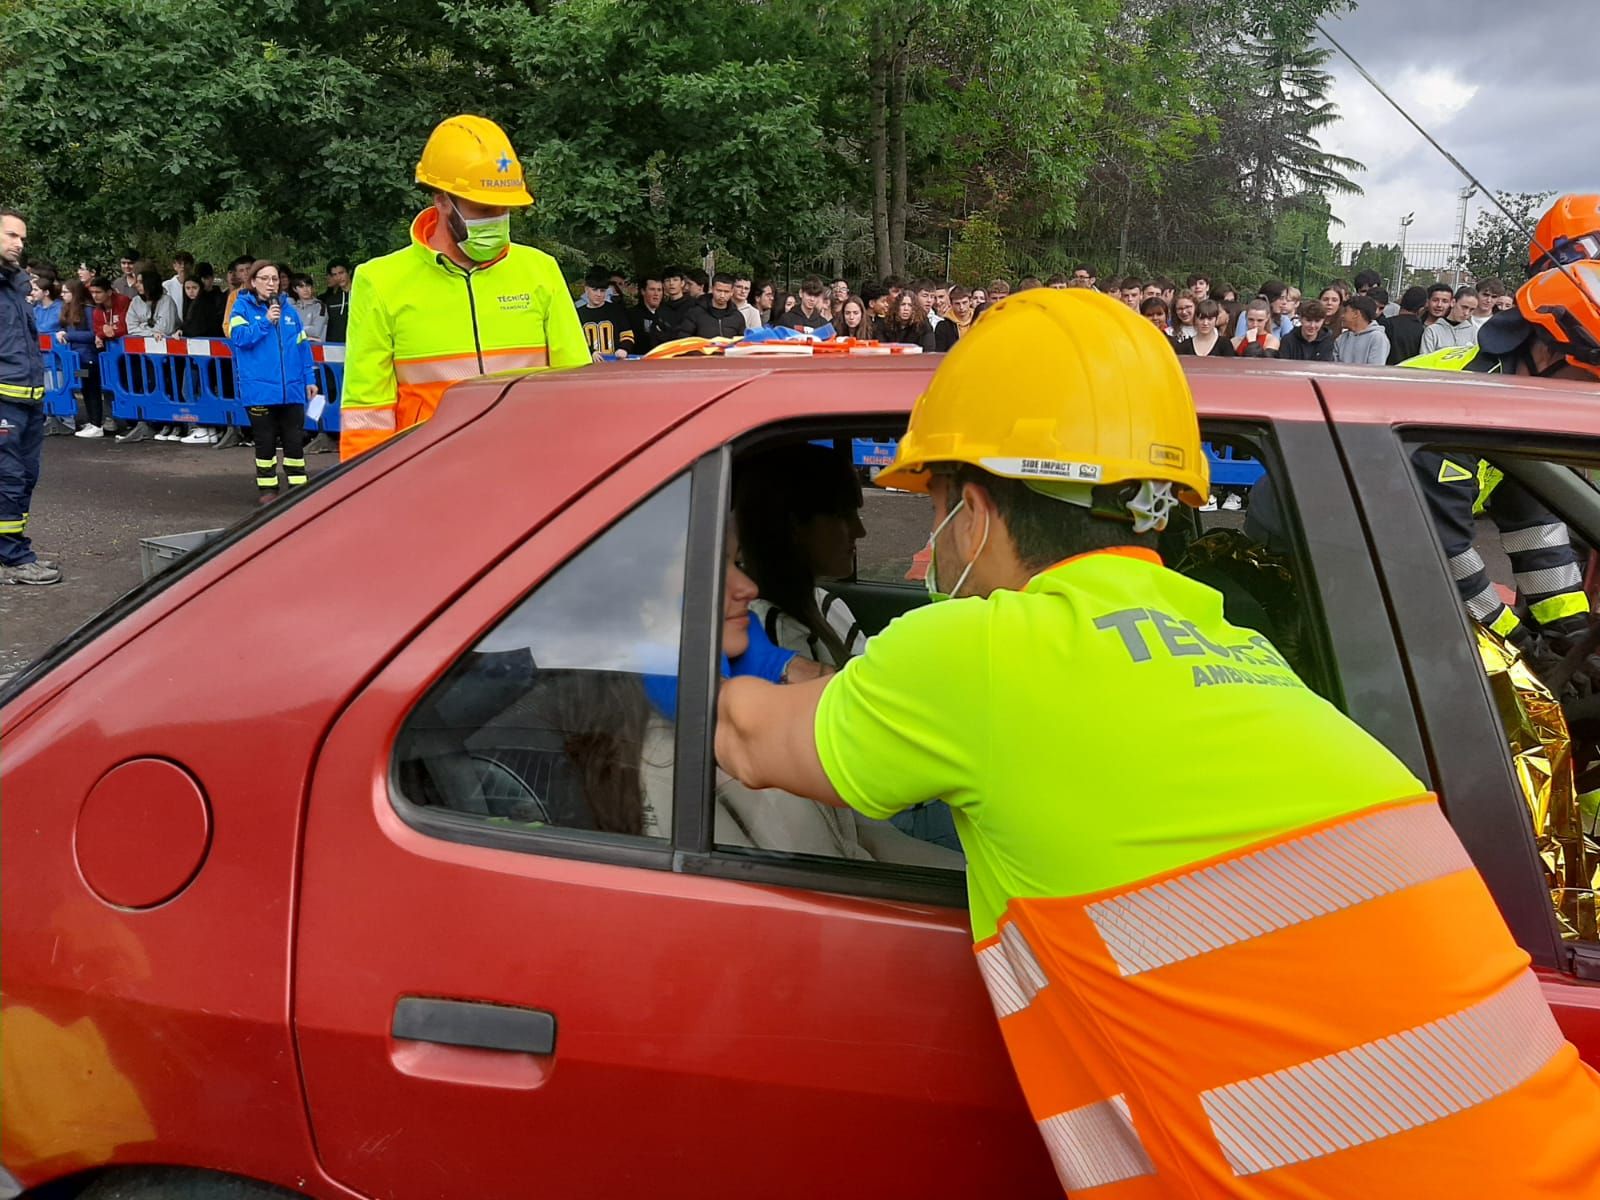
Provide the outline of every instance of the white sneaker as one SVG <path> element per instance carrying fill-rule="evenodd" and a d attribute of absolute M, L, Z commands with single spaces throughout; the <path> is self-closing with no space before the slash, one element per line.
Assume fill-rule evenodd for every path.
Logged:
<path fill-rule="evenodd" d="M 1243 509 L 1244 505 L 1241 497 L 1235 493 L 1228 496 L 1223 502 L 1221 506 L 1224 511 L 1239 511 Z"/>
<path fill-rule="evenodd" d="M 72 435 L 78 438 L 93 439 L 101 438 L 105 436 L 103 427 L 87 424 Z"/>
<path fill-rule="evenodd" d="M 198 427 L 178 439 L 182 444 L 199 445 L 209 444 L 212 440 L 212 436 L 204 427 Z"/>
<path fill-rule="evenodd" d="M 1199 511 L 1204 512 L 1214 512 L 1218 510 L 1218 503 L 1215 495 L 1213 494 L 1208 496 L 1206 503 L 1200 507 Z"/>

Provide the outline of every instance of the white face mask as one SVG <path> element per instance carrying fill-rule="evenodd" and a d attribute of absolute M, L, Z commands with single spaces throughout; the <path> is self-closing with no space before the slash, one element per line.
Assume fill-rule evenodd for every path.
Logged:
<path fill-rule="evenodd" d="M 930 555 L 928 567 L 924 580 L 931 602 L 940 602 L 958 597 L 978 557 L 986 547 L 990 534 L 990 524 L 987 516 L 984 534 L 974 558 L 966 564 L 951 592 L 945 594 L 937 589 L 936 542 L 938 537 L 966 503 L 962 500 L 952 508 L 931 534 L 927 546 Z"/>

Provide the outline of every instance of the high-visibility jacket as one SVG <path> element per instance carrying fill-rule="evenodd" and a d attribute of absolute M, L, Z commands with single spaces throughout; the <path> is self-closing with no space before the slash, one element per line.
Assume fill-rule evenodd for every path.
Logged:
<path fill-rule="evenodd" d="M 1501 599 L 1474 544 L 1477 514 L 1485 513 L 1495 522 L 1503 550 L 1511 563 L 1519 593 L 1534 619 L 1544 626 L 1591 611 L 1582 585 L 1583 569 L 1566 525 L 1517 480 L 1507 478 L 1483 460 L 1460 451 L 1418 450 L 1413 456 L 1413 465 L 1463 603 L 1473 620 L 1507 638 L 1522 628 L 1517 614 Z M 1501 371 L 1501 361 L 1473 346 L 1451 346 L 1405 360 L 1401 367 L 1491 373 Z"/>
<path fill-rule="evenodd" d="M 1024 590 L 925 607 L 896 620 L 829 682 L 814 720 L 820 763 L 842 798 L 869 816 L 889 816 L 915 799 L 945 798 L 966 851 L 977 960 L 1025 1096 L 1067 1192 L 1107 1200 L 1366 1200 L 1544 1198 L 1600 1200 L 1600 1084 L 1563 1038 L 1488 891 L 1430 794 L 1384 747 L 1303 684 L 1265 638 L 1227 622 L 1218 593 L 1163 568 L 1143 550 L 1076 557 L 1033 578 Z"/>
<path fill-rule="evenodd" d="M 556 261 L 540 249 L 514 244 L 495 261 L 468 271 L 428 244 L 439 218 L 430 208 L 414 219 L 409 247 L 365 263 L 357 270 L 352 288 L 341 411 L 340 459 L 352 458 L 400 431 L 430 418 L 446 388 L 462 379 L 517 368 L 581 366 L 592 361 L 573 304 Z"/>
<path fill-rule="evenodd" d="M 1562 1034 L 1484 885 L 1431 796 L 1361 812 L 1136 883 L 1081 897 L 1012 901 L 995 937 L 978 946 L 978 957 L 1015 1067 L 1064 1187 L 1073 1197 L 1336 1200 L 1431 1196 L 1463 1200 L 1595 1200 L 1600 1187 L 1600 1083 Z"/>

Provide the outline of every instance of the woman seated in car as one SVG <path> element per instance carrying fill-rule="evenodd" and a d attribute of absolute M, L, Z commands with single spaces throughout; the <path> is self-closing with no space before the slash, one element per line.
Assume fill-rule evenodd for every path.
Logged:
<path fill-rule="evenodd" d="M 716 773 L 714 839 L 716 844 L 858 860 L 962 869 L 965 861 L 959 853 L 908 835 L 887 822 L 868 819 L 853 810 L 824 805 L 777 789 L 750 789 L 718 768 Z M 772 646 L 750 611 L 758 589 L 738 564 L 739 544 L 736 532 L 729 528 L 721 635 L 725 674 L 755 673 L 773 681 L 792 682 L 813 678 L 827 669 L 801 656 Z M 645 725 L 639 777 L 643 793 L 643 835 L 665 838 L 672 834 L 675 690 L 668 678 L 647 685 L 652 711 Z"/>
<path fill-rule="evenodd" d="M 866 533 L 861 521 L 862 491 L 852 463 L 828 448 L 805 442 L 764 452 L 741 462 L 735 494 L 735 518 L 741 546 L 740 566 L 759 589 L 759 598 L 750 604 L 750 615 L 772 643 L 835 670 L 865 650 L 866 635 L 842 598 L 818 582 L 850 577 L 854 572 L 856 542 Z M 960 847 L 951 812 L 936 800 L 895 815 L 891 823 L 902 832 L 955 852 Z"/>
<path fill-rule="evenodd" d="M 843 599 L 819 585 L 819 580 L 847 578 L 854 572 L 856 541 L 866 533 L 860 518 L 863 494 L 851 462 L 829 449 L 809 443 L 787 446 L 757 454 L 741 463 L 735 497 L 735 520 L 742 553 L 740 566 L 760 591 L 750 610 L 772 643 L 836 670 L 864 650 L 866 638 Z"/>

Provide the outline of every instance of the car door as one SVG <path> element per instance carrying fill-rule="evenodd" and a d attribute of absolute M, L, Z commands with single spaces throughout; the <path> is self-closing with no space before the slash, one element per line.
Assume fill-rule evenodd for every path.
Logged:
<path fill-rule="evenodd" d="M 1016 1088 L 972 959 L 959 885 L 906 874 L 898 888 L 830 887 L 827 878 L 793 873 L 787 887 L 735 867 L 709 871 L 710 725 L 728 464 L 704 431 L 677 431 L 615 471 L 509 553 L 381 668 L 330 729 L 313 780 L 305 838 L 295 962 L 294 1016 L 309 1113 L 327 1172 L 367 1196 L 810 1195 L 842 1188 L 885 1195 L 1058 1195 L 1059 1188 Z M 583 827 L 562 808 L 561 763 L 575 745 L 572 726 L 508 745 L 501 714 L 465 740 L 449 732 L 498 707 L 488 692 L 577 665 L 590 685 L 639 680 L 661 725 L 660 675 L 678 672 L 670 773 L 673 812 L 654 837 Z M 454 807 L 422 802 L 420 790 L 460 788 Z M 440 768 L 419 784 L 403 745 Z"/>
<path fill-rule="evenodd" d="M 1514 471 L 1517 464 L 1600 466 L 1600 407 L 1587 389 L 1431 374 L 1406 386 L 1342 377 L 1320 381 L 1384 582 L 1390 618 L 1405 659 L 1431 767 L 1444 805 L 1519 942 L 1532 958 L 1559 1022 L 1589 1062 L 1600 1063 L 1600 944 L 1575 936 L 1561 937 L 1529 811 L 1508 753 L 1507 738 L 1465 614 L 1411 468 L 1412 451 L 1425 446 L 1463 449 Z M 1532 484 L 1555 489 L 1542 498 L 1581 541 L 1600 546 L 1600 498 L 1570 473 L 1545 471 L 1543 475 L 1567 475 Z M 1492 527 L 1480 521 L 1480 536 L 1497 543 Z"/>

